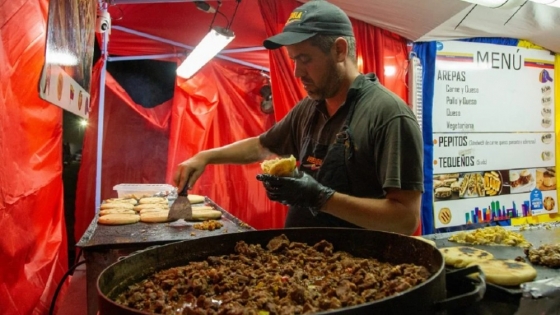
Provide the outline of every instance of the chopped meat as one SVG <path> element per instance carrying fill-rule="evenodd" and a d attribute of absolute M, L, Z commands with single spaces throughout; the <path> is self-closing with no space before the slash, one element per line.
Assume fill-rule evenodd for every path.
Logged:
<path fill-rule="evenodd" d="M 224 226 L 223 225 L 221 222 L 214 220 L 205 220 L 207 221 L 202 221 L 204 222 L 194 224 L 193 226 L 195 229 L 213 231 L 219 229 Z"/>
<path fill-rule="evenodd" d="M 266 245 L 267 249 L 271 252 L 277 252 L 289 246 L 289 240 L 286 236 L 282 234 L 283 235 L 274 238 Z"/>
<path fill-rule="evenodd" d="M 555 244 L 546 244 L 542 245 L 537 248 L 525 248 L 524 251 L 527 257 L 531 263 L 537 264 L 553 268 L 557 268 L 560 267 L 560 243 Z"/>
<path fill-rule="evenodd" d="M 348 253 L 340 251 L 334 252 L 333 245 L 323 240 L 312 246 L 298 242 L 291 242 L 284 234 L 269 241 L 265 250 L 259 244 L 253 245 L 240 241 L 235 245 L 235 253 L 221 256 L 212 256 L 201 262 L 192 262 L 185 266 L 177 267 L 158 272 L 139 283 L 132 285 L 115 299 L 118 304 L 142 311 L 167 315 L 240 315 L 263 314 L 278 315 L 309 314 L 362 304 L 394 295 L 405 291 L 427 280 L 432 275 L 425 267 L 408 264 L 393 265 L 373 259 L 356 258 Z"/>

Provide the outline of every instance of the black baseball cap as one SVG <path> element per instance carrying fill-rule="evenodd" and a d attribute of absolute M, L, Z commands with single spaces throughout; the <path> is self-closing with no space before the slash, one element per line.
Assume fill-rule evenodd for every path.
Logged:
<path fill-rule="evenodd" d="M 282 32 L 265 40 L 263 44 L 266 49 L 276 49 L 288 45 L 296 44 L 308 39 L 318 34 L 329 35 L 350 36 L 354 36 L 352 25 L 350 20 L 346 13 L 336 6 L 324 0 L 311 0 L 294 10 L 290 15 L 284 27 Z"/>

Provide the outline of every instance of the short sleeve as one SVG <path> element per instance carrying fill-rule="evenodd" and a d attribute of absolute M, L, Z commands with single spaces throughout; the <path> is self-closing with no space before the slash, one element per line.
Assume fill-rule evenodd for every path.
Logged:
<path fill-rule="evenodd" d="M 383 189 L 390 188 L 399 188 L 405 190 L 412 190 L 423 191 L 423 142 L 420 128 L 417 122 L 414 118 L 407 115 L 400 115 L 393 118 L 377 131 L 379 133 L 377 138 L 379 142 L 377 146 L 376 154 L 377 158 L 377 173 L 380 177 L 379 179 L 383 186 Z"/>
<path fill-rule="evenodd" d="M 280 156 L 291 154 L 296 155 L 297 149 L 297 130 L 295 130 L 297 123 L 296 117 L 299 110 L 295 107 L 281 120 L 268 130 L 259 136 L 260 144 L 273 153 Z"/>

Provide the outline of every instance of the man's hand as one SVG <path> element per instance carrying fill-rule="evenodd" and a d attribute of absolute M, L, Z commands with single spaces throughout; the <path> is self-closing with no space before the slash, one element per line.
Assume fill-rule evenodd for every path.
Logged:
<path fill-rule="evenodd" d="M 303 173 L 302 177 L 280 177 L 264 174 L 257 175 L 257 180 L 262 181 L 267 192 L 269 199 L 285 204 L 294 206 L 307 207 L 315 211 L 319 211 L 327 201 L 336 191 L 319 183 L 310 175 Z"/>
<path fill-rule="evenodd" d="M 201 175 L 204 171 L 207 164 L 207 162 L 200 153 L 191 158 L 179 164 L 176 172 L 173 177 L 174 182 L 180 192 L 184 185 L 188 185 L 188 189 L 192 188 L 196 181 Z"/>

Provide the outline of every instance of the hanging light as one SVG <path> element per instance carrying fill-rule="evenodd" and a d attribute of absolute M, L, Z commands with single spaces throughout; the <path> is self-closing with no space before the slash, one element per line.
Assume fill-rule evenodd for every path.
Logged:
<path fill-rule="evenodd" d="M 214 8 L 208 5 L 203 1 L 195 1 L 195 5 L 201 10 L 208 13 L 214 13 L 209 32 L 203 39 L 187 57 L 180 66 L 176 70 L 177 76 L 185 79 L 189 79 L 192 76 L 203 66 L 207 63 L 231 42 L 236 37 L 230 29 L 238 9 L 241 0 L 236 0 L 235 10 L 230 20 L 221 12 L 219 10 L 221 6 L 221 1 L 218 1 L 218 7 Z M 217 14 L 221 14 L 228 22 L 226 28 L 218 27 L 212 27 Z"/>
<path fill-rule="evenodd" d="M 528 0 L 463 0 L 463 1 L 472 3 L 478 5 L 493 8 L 511 8 L 515 7 L 520 6 L 526 2 Z"/>
<path fill-rule="evenodd" d="M 203 39 L 187 57 L 179 67 L 178 67 L 176 72 L 179 77 L 187 79 L 194 75 L 197 71 L 209 61 L 233 40 L 235 36 L 231 30 L 219 27 L 213 27 Z"/>

